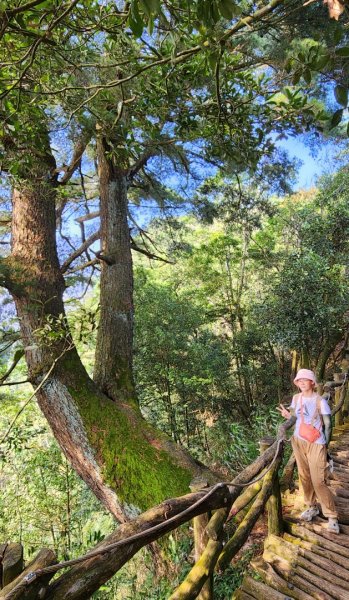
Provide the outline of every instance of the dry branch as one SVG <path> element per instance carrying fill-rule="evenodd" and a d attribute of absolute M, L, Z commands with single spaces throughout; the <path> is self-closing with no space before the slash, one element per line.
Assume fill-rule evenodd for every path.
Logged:
<path fill-rule="evenodd" d="M 90 235 L 80 247 L 73 252 L 64 262 L 61 267 L 61 273 L 65 273 L 73 261 L 77 258 L 88 248 L 96 241 L 100 238 L 100 230 Z"/>

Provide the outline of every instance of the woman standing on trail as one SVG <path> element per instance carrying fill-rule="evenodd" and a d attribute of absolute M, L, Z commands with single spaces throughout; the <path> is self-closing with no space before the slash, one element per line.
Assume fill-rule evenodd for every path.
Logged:
<path fill-rule="evenodd" d="M 315 374 L 310 369 L 300 369 L 293 381 L 301 392 L 293 396 L 289 411 L 282 403 L 278 409 L 283 417 L 287 419 L 294 418 L 295 428 L 291 441 L 298 468 L 299 477 L 302 485 L 305 503 L 307 508 L 299 517 L 305 521 L 310 521 L 320 513 L 317 504 L 317 500 L 320 504 L 323 515 L 328 518 L 328 531 L 339 534 L 338 518 L 333 495 L 325 481 L 327 465 L 327 449 L 331 436 L 331 410 L 326 400 L 316 393 L 316 381 Z"/>

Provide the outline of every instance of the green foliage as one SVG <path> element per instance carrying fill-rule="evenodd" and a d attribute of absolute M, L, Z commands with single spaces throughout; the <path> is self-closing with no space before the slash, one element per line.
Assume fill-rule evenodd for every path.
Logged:
<path fill-rule="evenodd" d="M 240 556 L 234 560 L 232 564 L 225 570 L 224 575 L 214 574 L 214 585 L 215 597 L 218 600 L 230 600 L 233 591 L 240 587 L 247 570 L 248 570 L 251 559 L 261 551 L 260 545 L 256 543 L 252 543 L 247 549 L 240 553 Z"/>
<path fill-rule="evenodd" d="M 230 425 L 229 440 L 229 446 L 225 453 L 224 458 L 225 463 L 236 472 L 241 470 L 254 461 L 260 452 L 259 445 L 259 440 L 265 436 L 275 437 L 278 426 L 281 422 L 280 415 L 274 407 L 259 407 L 256 412 L 252 413 L 250 419 L 250 423 L 246 424 L 235 422 Z"/>
<path fill-rule="evenodd" d="M 194 2 L 188 0 L 182 3 L 181 9 L 182 17 L 186 17 L 188 30 L 195 26 L 199 26 L 203 30 L 207 27 L 212 27 L 222 18 L 230 20 L 240 15 L 242 10 L 238 3 L 233 0 L 202 0 Z M 147 25 L 150 34 L 152 34 L 155 24 L 155 19 L 159 19 L 162 23 L 167 25 L 169 21 L 169 16 L 176 17 L 176 7 L 169 2 L 165 9 L 161 4 L 160 0 L 131 0 L 128 22 L 133 34 L 137 37 L 141 36 L 144 29 Z"/>
<path fill-rule="evenodd" d="M 137 280 L 141 280 L 136 289 L 136 316 L 135 371 L 141 408 L 148 419 L 162 428 L 177 441 L 186 444 L 195 452 L 199 450 L 198 436 L 205 435 L 205 422 L 210 422 L 219 411 L 226 398 L 229 375 L 229 361 L 227 351 L 221 340 L 208 329 L 201 309 L 195 306 L 185 294 L 181 295 L 169 284 L 161 283 L 148 274 L 144 281 L 144 270 L 138 272 Z"/>
<path fill-rule="evenodd" d="M 307 351 L 312 357 L 317 355 L 320 342 L 334 344 L 346 326 L 346 312 L 348 308 L 345 270 L 348 258 L 348 234 L 347 185 L 346 172 L 339 174 L 329 182 L 325 182 L 313 200 L 302 205 L 285 202 L 281 208 L 280 217 L 286 222 L 281 232 L 287 245 L 287 250 L 281 246 L 277 270 L 269 273 L 263 302 L 255 305 L 255 318 L 261 321 L 269 330 L 270 339 L 280 347 Z M 274 223 L 279 219 L 275 217 Z"/>
<path fill-rule="evenodd" d="M 111 531 L 113 524 L 111 517 L 103 511 L 92 494 L 73 471 L 60 451 L 34 401 L 26 407 L 24 415 L 15 425 L 1 447 L 0 466 L 0 480 L 6 484 L 6 494 L 0 494 L 0 539 L 22 542 L 27 559 L 44 546 L 53 547 L 61 560 L 78 556 Z M 1 437 L 25 400 L 23 393 L 8 393 L 2 395 L 1 406 L 2 416 L 0 433 Z"/>
<path fill-rule="evenodd" d="M 295 253 L 290 255 L 290 259 L 273 279 L 273 291 L 268 300 L 264 305 L 257 309 L 258 315 L 265 323 L 269 323 L 271 337 L 274 343 L 299 350 L 316 346 L 321 335 L 341 327 L 342 318 L 348 306 L 345 287 L 338 268 L 330 268 L 327 262 L 316 255 L 308 253 L 303 257 Z"/>

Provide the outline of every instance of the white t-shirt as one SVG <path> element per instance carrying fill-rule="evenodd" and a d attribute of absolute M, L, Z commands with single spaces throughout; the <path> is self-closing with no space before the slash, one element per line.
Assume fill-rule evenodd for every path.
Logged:
<path fill-rule="evenodd" d="M 303 403 L 303 415 L 305 424 L 311 424 L 321 432 L 321 436 L 313 443 L 322 444 L 326 444 L 326 441 L 323 430 L 323 424 L 320 415 L 317 414 L 312 424 L 313 416 L 317 408 L 317 394 L 314 394 L 310 397 L 303 397 L 302 401 Z M 293 397 L 290 409 L 294 409 L 294 413 L 296 417 L 296 423 L 294 432 L 294 436 L 302 440 L 305 440 L 299 434 L 299 429 L 301 421 L 301 409 L 300 398 L 301 394 L 297 394 Z M 327 401 L 321 397 L 320 410 L 322 415 L 331 415 L 331 410 Z"/>

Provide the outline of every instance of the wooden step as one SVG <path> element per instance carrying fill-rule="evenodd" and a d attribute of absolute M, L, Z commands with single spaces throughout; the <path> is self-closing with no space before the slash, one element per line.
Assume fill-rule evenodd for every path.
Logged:
<path fill-rule="evenodd" d="M 242 586 L 242 591 L 246 592 L 251 595 L 257 600 L 291 600 L 292 596 L 286 595 L 280 592 L 261 582 L 256 580 L 249 576 L 245 576 Z"/>

